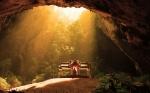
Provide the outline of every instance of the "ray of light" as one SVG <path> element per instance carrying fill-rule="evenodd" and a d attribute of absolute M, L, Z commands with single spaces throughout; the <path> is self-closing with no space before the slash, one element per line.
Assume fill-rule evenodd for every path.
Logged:
<path fill-rule="evenodd" d="M 88 10 L 82 7 L 80 8 L 70 7 L 66 7 L 66 8 L 54 6 L 55 7 L 53 7 L 55 12 L 58 14 L 61 19 L 65 19 L 64 18 L 68 19 L 68 21 L 73 22 L 79 19 L 81 14 L 86 11 L 88 11 Z"/>

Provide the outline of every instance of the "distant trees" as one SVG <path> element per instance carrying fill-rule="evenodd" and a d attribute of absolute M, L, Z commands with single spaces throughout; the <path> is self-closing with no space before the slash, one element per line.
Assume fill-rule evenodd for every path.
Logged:
<path fill-rule="evenodd" d="M 11 64 L 11 59 L 9 58 L 7 58 L 0 61 L 0 76 L 6 77 L 7 76 L 12 73 L 11 70 L 12 62 Z"/>
<path fill-rule="evenodd" d="M 5 59 L 1 61 L 0 62 L 0 77 L 1 75 L 0 80 L 0 88 L 1 86 L 0 90 L 2 88 L 3 89 L 7 89 L 11 87 L 16 87 L 21 85 L 21 81 L 16 77 L 12 70 L 13 65 L 11 64 L 13 64 L 11 59 L 10 58 L 6 58 L 8 59 Z M 16 69 L 15 67 L 14 69 Z"/>
<path fill-rule="evenodd" d="M 7 58 L 3 60 L 0 59 L 0 76 L 8 78 L 7 79 L 7 80 L 11 87 L 15 87 L 20 85 L 29 83 L 42 81 L 46 79 L 57 77 L 58 71 L 58 66 L 61 62 L 68 61 L 72 59 L 78 59 L 84 61 L 89 61 L 92 59 L 93 47 L 95 45 L 94 40 L 94 32 L 95 28 L 94 23 L 94 18 L 95 18 L 94 14 L 90 12 L 81 14 L 81 15 L 80 19 L 71 23 L 72 22 L 67 23 L 66 19 L 61 20 L 57 20 L 59 19 L 57 14 L 55 14 L 55 11 L 51 9 L 39 7 L 40 8 L 34 8 L 33 10 L 29 10 L 17 15 L 17 17 L 15 21 L 15 25 L 12 24 L 10 29 L 9 27 L 9 31 L 10 30 L 8 35 L 3 39 L 3 43 L 0 43 L 3 47 L 0 47 L 1 52 L 0 55 L 6 55 Z"/>

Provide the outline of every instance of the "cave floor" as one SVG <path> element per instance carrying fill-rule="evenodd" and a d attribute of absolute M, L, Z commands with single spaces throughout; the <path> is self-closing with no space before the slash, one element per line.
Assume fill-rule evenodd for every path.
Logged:
<path fill-rule="evenodd" d="M 23 91 L 18 93 L 23 93 L 21 92 L 26 93 L 91 93 L 91 91 L 93 91 L 96 87 L 98 83 L 99 82 L 95 79 L 89 78 L 53 78 L 55 79 L 50 79 L 42 82 L 30 84 L 14 88 L 11 89 L 11 91 L 14 90 L 19 91 Z"/>

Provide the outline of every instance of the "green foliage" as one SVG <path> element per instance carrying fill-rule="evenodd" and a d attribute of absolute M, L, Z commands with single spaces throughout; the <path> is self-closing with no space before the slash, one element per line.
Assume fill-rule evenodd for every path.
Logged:
<path fill-rule="evenodd" d="M 11 59 L 9 58 L 5 59 L 0 61 L 0 75 L 5 77 L 9 75 L 10 73 L 11 75 L 11 70 L 10 72 L 11 68 L 11 64 L 12 66 Z"/>
<path fill-rule="evenodd" d="M 33 78 L 32 83 L 40 82 L 44 80 L 44 74 L 38 74 L 40 75 L 36 75 L 34 79 Z"/>
<path fill-rule="evenodd" d="M 147 75 L 136 77 L 132 77 L 127 74 L 123 73 L 114 73 L 110 74 L 107 74 L 99 76 L 99 86 L 98 84 L 96 91 L 95 89 L 94 93 L 104 93 L 105 90 L 105 93 L 108 93 L 106 92 L 110 93 L 108 91 L 112 91 L 112 84 L 113 86 L 116 90 L 116 93 L 129 93 L 129 87 L 134 86 L 138 84 L 143 84 L 141 85 L 145 84 L 149 86 L 150 88 L 150 84 L 147 82 L 150 82 L 150 80 L 149 75 Z"/>
<path fill-rule="evenodd" d="M 150 75 L 145 75 L 138 77 L 134 77 L 134 82 L 137 82 L 146 83 L 150 81 Z"/>
<path fill-rule="evenodd" d="M 50 65 L 45 68 L 43 73 L 45 73 L 45 79 L 53 78 L 57 77 L 58 72 L 58 68 L 56 67 L 59 65 L 53 64 Z"/>
<path fill-rule="evenodd" d="M 5 79 L 1 77 L 0 78 L 0 90 L 5 90 L 10 88 L 10 86 L 7 82 L 6 79 Z"/>
<path fill-rule="evenodd" d="M 7 79 L 7 80 L 11 87 L 17 87 L 22 85 L 22 83 L 16 76 L 12 75 L 13 76 L 9 76 Z"/>

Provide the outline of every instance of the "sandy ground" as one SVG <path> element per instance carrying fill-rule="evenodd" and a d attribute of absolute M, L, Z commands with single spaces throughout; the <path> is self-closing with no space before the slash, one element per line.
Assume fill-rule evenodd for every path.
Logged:
<path fill-rule="evenodd" d="M 97 80 L 96 79 L 84 78 L 56 78 L 54 79 L 50 79 L 42 82 L 30 84 L 18 87 L 11 89 L 12 90 L 20 91 L 24 91 L 24 93 L 91 93 L 92 90 L 94 90 L 97 84 Z"/>

